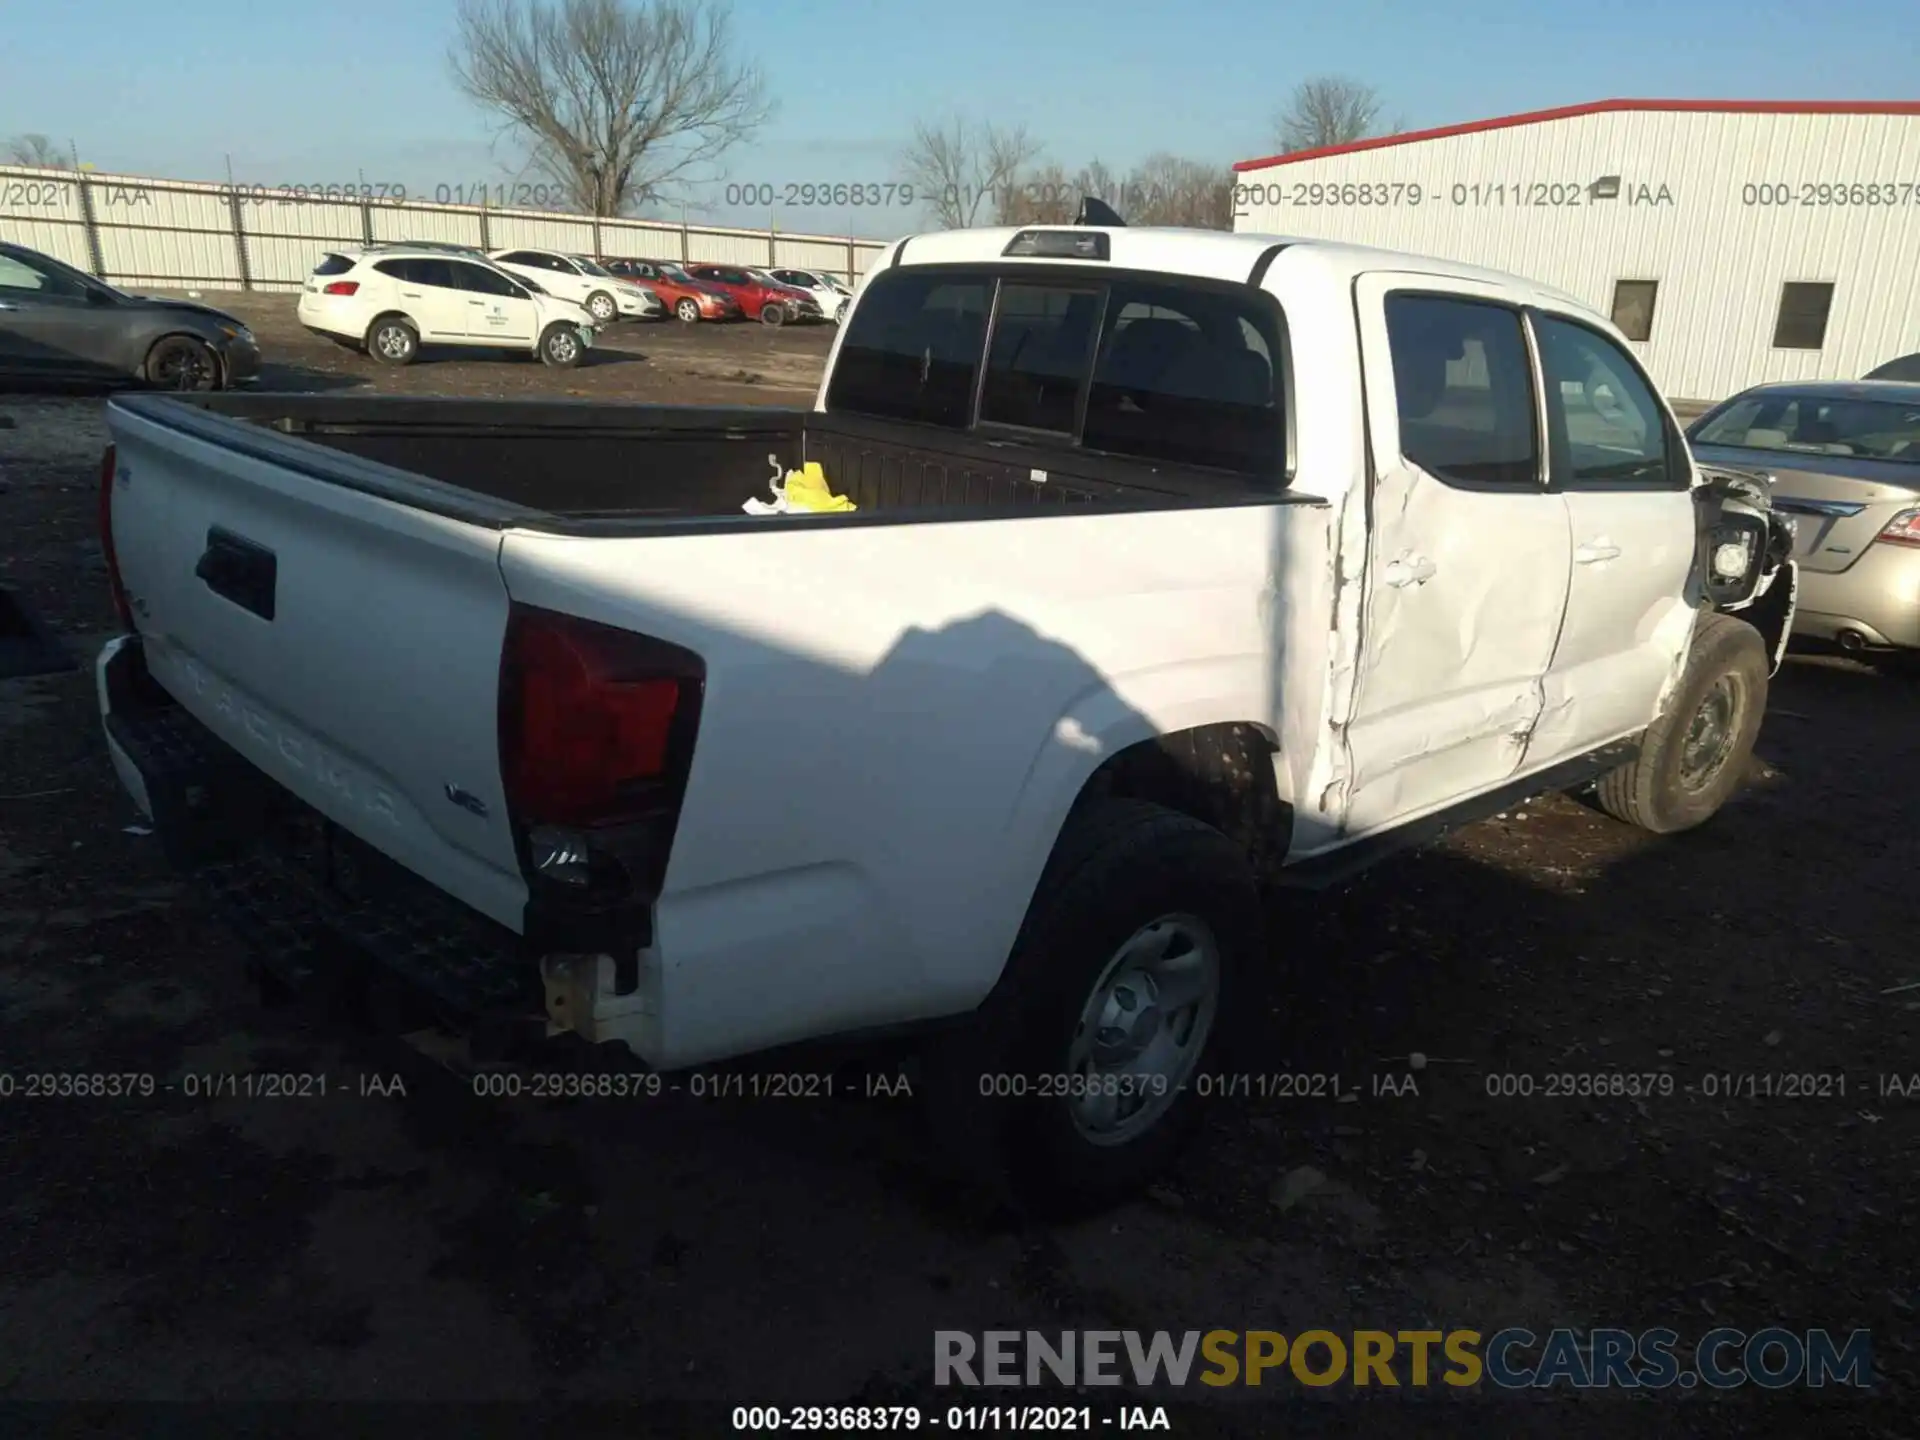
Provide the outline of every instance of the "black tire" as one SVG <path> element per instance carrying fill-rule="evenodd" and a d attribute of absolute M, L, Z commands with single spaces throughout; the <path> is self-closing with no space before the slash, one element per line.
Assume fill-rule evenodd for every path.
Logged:
<path fill-rule="evenodd" d="M 689 297 L 684 297 L 676 303 L 673 312 L 682 323 L 693 324 L 698 323 L 702 318 L 700 307 L 697 301 Z"/>
<path fill-rule="evenodd" d="M 544 364 L 556 369 L 571 369 L 581 364 L 587 347 L 575 328 L 563 322 L 555 322 L 539 337 L 538 354 Z"/>
<path fill-rule="evenodd" d="M 606 292 L 596 290 L 586 298 L 585 307 L 596 323 L 603 326 L 611 324 L 618 317 L 618 306 L 615 298 Z"/>
<path fill-rule="evenodd" d="M 221 372 L 218 358 L 205 343 L 191 336 L 166 336 L 155 343 L 148 352 L 143 368 L 145 378 L 150 385 L 171 391 L 192 392 L 216 390 L 220 388 Z"/>
<path fill-rule="evenodd" d="M 419 335 L 412 323 L 403 315 L 389 314 L 377 317 L 368 330 L 365 345 L 367 353 L 373 358 L 383 363 L 395 366 L 407 366 L 418 358 L 420 347 Z"/>
<path fill-rule="evenodd" d="M 769 302 L 762 307 L 759 318 L 764 325 L 777 328 L 785 324 L 787 319 L 786 308 L 777 302 Z"/>
<path fill-rule="evenodd" d="M 1670 834 L 1694 828 L 1714 816 L 1741 783 L 1766 711 L 1769 660 L 1759 631 L 1736 617 L 1711 613 L 1700 620 L 1685 673 L 1668 708 L 1645 733 L 1637 759 L 1601 777 L 1595 796 L 1600 808 L 1616 819 L 1656 834 Z"/>
<path fill-rule="evenodd" d="M 1061 1075 L 1095 986 L 1127 941 L 1159 919 L 1178 915 L 1200 920 L 1215 943 L 1218 980 L 1211 1029 L 1197 1042 L 1188 1077 L 1221 1067 L 1236 1049 L 1233 1023 L 1246 1020 L 1251 983 L 1263 954 L 1263 918 L 1255 876 L 1243 850 L 1214 828 L 1181 813 L 1140 801 L 1099 801 L 1071 819 L 1048 862 L 1002 978 L 984 1005 L 964 1023 L 932 1040 L 922 1057 L 934 1144 L 994 1198 L 1051 1218 L 1086 1213 L 1111 1205 L 1142 1188 L 1174 1162 L 1202 1121 L 1204 1103 L 1191 1084 L 1169 1085 L 1170 1104 L 1141 1133 L 1120 1143 L 1095 1143 L 1076 1124 L 1066 1096 L 1040 1093 L 1048 1078 Z"/>

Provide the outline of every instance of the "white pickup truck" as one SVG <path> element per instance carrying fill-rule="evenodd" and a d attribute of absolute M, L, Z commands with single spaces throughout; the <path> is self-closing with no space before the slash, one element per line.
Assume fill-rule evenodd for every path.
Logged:
<path fill-rule="evenodd" d="M 674 1070 L 815 1038 L 924 1027 L 928 1071 L 981 1158 L 1034 1204 L 1098 1205 L 1147 1180 L 1191 1131 L 1269 954 L 1258 884 L 1320 885 L 1526 795 L 1593 784 L 1606 811 L 1659 833 L 1707 820 L 1741 780 L 1793 612 L 1790 529 L 1739 474 L 1704 475 L 1620 334 L 1572 298 L 1513 277 L 1397 253 L 1276 237 L 1072 226 L 922 234 L 889 247 L 864 279 L 811 410 L 273 395 L 115 398 L 102 480 L 103 537 L 126 630 L 97 663 L 111 761 L 176 858 L 197 869 L 281 975 L 299 981 L 368 954 L 478 1038 L 569 1031 Z M 808 460 L 859 507 L 851 514 L 751 516 L 742 504 Z"/>

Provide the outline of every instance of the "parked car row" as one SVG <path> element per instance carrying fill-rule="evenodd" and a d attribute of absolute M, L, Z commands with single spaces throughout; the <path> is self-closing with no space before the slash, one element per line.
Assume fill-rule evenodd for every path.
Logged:
<path fill-rule="evenodd" d="M 309 277 L 297 305 L 298 321 L 309 330 L 388 364 L 404 365 L 416 360 L 423 345 L 527 351 L 557 369 L 575 367 L 596 340 L 596 316 L 579 300 L 551 292 L 542 282 L 508 269 L 486 256 L 423 246 L 373 246 L 327 252 Z"/>
<path fill-rule="evenodd" d="M 604 262 L 608 271 L 654 289 L 676 317 L 685 322 L 747 318 L 771 325 L 825 320 L 840 323 L 851 300 L 851 290 L 836 278 L 815 272 L 786 268 L 772 270 L 707 263 L 684 264 L 656 259 L 611 259 Z"/>

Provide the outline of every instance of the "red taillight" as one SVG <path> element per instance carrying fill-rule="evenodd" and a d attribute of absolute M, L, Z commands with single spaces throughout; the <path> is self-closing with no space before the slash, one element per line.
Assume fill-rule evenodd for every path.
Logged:
<path fill-rule="evenodd" d="M 1907 546 L 1920 547 L 1920 506 L 1904 510 L 1896 514 L 1876 537 L 1876 542 Z"/>
<path fill-rule="evenodd" d="M 669 786 L 683 779 L 702 680 L 701 662 L 689 652 L 630 632 L 530 607 L 512 607 L 503 656 L 500 727 L 502 772 L 510 807 L 518 823 L 590 826 L 615 823 L 659 807 Z"/>
<path fill-rule="evenodd" d="M 327 295 L 352 296 L 356 294 L 359 287 L 358 282 L 346 281 L 337 281 L 326 285 L 322 293 Z"/>
<path fill-rule="evenodd" d="M 135 629 L 133 614 L 119 568 L 112 530 L 112 497 L 117 468 L 116 445 L 110 444 L 104 448 L 101 466 L 98 506 L 99 537 L 114 606 L 123 625 L 129 631 Z"/>

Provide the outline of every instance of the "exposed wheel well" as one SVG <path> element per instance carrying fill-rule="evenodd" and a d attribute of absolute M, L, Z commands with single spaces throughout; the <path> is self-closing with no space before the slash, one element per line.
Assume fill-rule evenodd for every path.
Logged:
<path fill-rule="evenodd" d="M 1272 732 L 1252 722 L 1231 722 L 1193 728 L 1140 742 L 1107 759 L 1089 778 L 1075 802 L 1075 811 L 1101 798 L 1124 798 L 1150 801 L 1188 815 L 1221 831 L 1245 849 L 1258 874 L 1271 874 L 1283 863 L 1291 839 L 1292 809 L 1278 794 L 1272 760 L 1279 746 Z"/>

